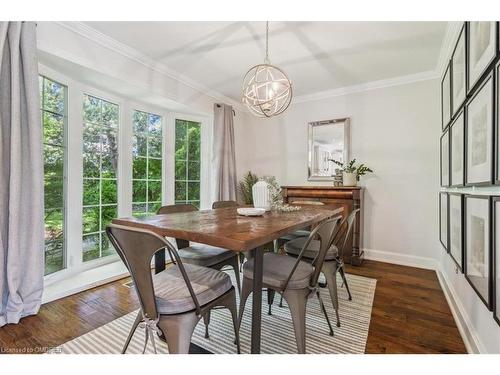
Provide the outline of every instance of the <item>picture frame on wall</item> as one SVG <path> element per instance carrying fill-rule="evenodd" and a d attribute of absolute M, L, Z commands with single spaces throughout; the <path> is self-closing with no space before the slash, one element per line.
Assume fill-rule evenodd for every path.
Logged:
<path fill-rule="evenodd" d="M 493 136 L 494 126 L 494 92 L 493 77 L 491 73 L 466 105 L 466 129 L 465 134 L 466 166 L 465 170 L 466 174 L 466 186 L 483 186 L 492 184 L 493 160 L 493 150 L 494 140 Z"/>
<path fill-rule="evenodd" d="M 440 182 L 442 187 L 446 187 L 450 186 L 450 132 L 448 128 L 441 137 L 440 144 Z"/>
<path fill-rule="evenodd" d="M 448 203 L 449 207 L 448 212 L 449 210 L 449 254 L 462 273 L 463 271 L 463 254 L 464 250 L 463 241 L 463 201 L 463 194 L 457 193 L 449 193 Z"/>
<path fill-rule="evenodd" d="M 500 185 L 500 112 L 499 114 L 500 108 L 500 61 L 496 66 L 496 104 L 496 109 L 495 114 L 496 112 L 495 125 L 495 166 L 495 184 Z"/>
<path fill-rule="evenodd" d="M 449 138 L 450 144 L 450 185 L 453 187 L 460 187 L 464 185 L 465 175 L 465 168 L 464 164 L 465 154 L 465 118 L 464 111 L 461 110 L 451 125 L 449 130 L 450 134 Z"/>
<path fill-rule="evenodd" d="M 452 114 L 455 115 L 465 101 L 467 92 L 467 75 L 466 62 L 467 58 L 466 53 L 466 40 L 465 23 L 462 28 L 457 41 L 451 58 L 452 64 L 451 74 L 452 102 Z"/>
<path fill-rule="evenodd" d="M 493 244 L 493 288 L 494 304 L 493 308 L 494 316 L 495 321 L 500 325 L 500 197 L 492 197 L 492 222 L 493 234 L 492 238 Z"/>
<path fill-rule="evenodd" d="M 464 253 L 465 277 L 480 298 L 490 310 L 492 309 L 491 296 L 491 271 L 490 267 L 491 257 L 490 228 L 490 205 L 488 196 L 466 195 L 464 207 L 465 221 L 465 232 L 464 239 L 465 249 Z"/>
<path fill-rule="evenodd" d="M 471 21 L 467 23 L 468 25 L 468 38 L 469 46 L 468 55 L 469 91 L 473 89 L 475 84 L 477 83 L 488 67 L 495 58 L 497 51 L 497 45 L 496 41 L 497 35 L 497 26 L 496 22 L 482 21 Z"/>
<path fill-rule="evenodd" d="M 440 227 L 439 225 L 440 231 L 440 241 L 447 253 L 449 248 L 448 243 L 449 235 L 448 226 L 449 218 L 448 201 L 449 203 L 448 193 L 444 192 L 440 192 L 439 197 L 439 215 Z"/>
<path fill-rule="evenodd" d="M 451 110 L 452 106 L 451 99 L 451 63 L 449 62 L 442 80 L 441 83 L 441 102 L 442 124 L 442 130 L 444 131 L 448 125 L 451 119 Z"/>
<path fill-rule="evenodd" d="M 494 59 L 495 59 L 497 51 L 497 26 L 496 22 L 480 21 L 471 21 L 467 23 L 468 27 L 468 73 L 469 83 L 468 90 L 471 91 Z"/>

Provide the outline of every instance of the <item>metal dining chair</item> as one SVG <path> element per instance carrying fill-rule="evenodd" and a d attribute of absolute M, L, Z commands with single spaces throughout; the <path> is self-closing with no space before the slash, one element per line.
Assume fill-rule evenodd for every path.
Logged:
<path fill-rule="evenodd" d="M 209 268 L 190 264 L 184 264 L 178 252 L 172 244 L 164 238 L 148 230 L 111 224 L 106 227 L 106 232 L 112 244 L 130 272 L 139 300 L 141 308 L 123 347 L 122 354 L 125 353 L 137 327 L 141 324 L 145 329 L 144 353 L 150 338 L 156 354 L 155 334 L 158 334 L 167 344 L 170 353 L 188 353 L 192 335 L 199 320 L 215 307 L 225 307 L 231 311 L 238 354 L 240 350 L 236 302 L 236 294 L 230 278 L 226 273 Z M 152 258 L 156 252 L 163 249 L 169 252 L 169 256 L 176 261 L 159 274 L 151 275 L 151 264 Z"/>
<path fill-rule="evenodd" d="M 217 201 L 213 202 L 212 207 L 212 209 L 226 208 L 231 207 L 238 207 L 239 205 L 236 201 L 232 200 L 227 200 L 225 201 Z"/>
<path fill-rule="evenodd" d="M 220 271 L 223 267 L 228 266 L 232 268 L 234 272 L 237 285 L 238 292 L 241 293 L 241 285 L 239 269 L 239 260 L 238 253 L 231 250 L 198 243 L 191 243 L 188 241 L 180 239 L 176 239 L 177 246 L 179 255 L 182 259 L 184 263 L 207 267 Z M 158 215 L 196 211 L 198 210 L 193 204 L 178 204 L 176 205 L 169 205 L 161 207 L 158 211 Z M 206 330 L 205 337 L 208 338 L 209 334 L 208 328 L 210 320 L 210 313 L 208 312 L 204 318 Z"/>
<path fill-rule="evenodd" d="M 336 315 L 337 325 L 340 328 L 339 308 L 337 284 L 337 272 L 339 272 L 347 291 L 349 300 L 353 299 L 348 285 L 344 270 L 343 253 L 352 230 L 356 215 L 361 210 L 357 209 L 351 212 L 349 216 L 342 221 L 329 249 L 326 254 L 324 262 L 321 271 L 324 274 L 329 292 Z M 286 254 L 296 257 L 301 253 L 307 240 L 306 238 L 298 238 L 284 244 Z M 317 255 L 320 249 L 320 243 L 315 240 L 311 240 L 302 255 L 304 261 L 313 262 Z"/>
<path fill-rule="evenodd" d="M 306 307 L 308 298 L 316 295 L 319 300 L 320 306 L 325 317 L 331 333 L 334 333 L 318 289 L 318 280 L 327 251 L 330 246 L 338 224 L 342 218 L 338 216 L 327 220 L 315 227 L 308 238 L 297 258 L 282 256 L 272 252 L 263 254 L 263 287 L 281 294 L 288 304 L 292 318 L 298 353 L 305 353 L 306 347 L 305 337 Z M 252 290 L 254 269 L 254 257 L 243 264 L 243 280 L 238 323 L 240 327 L 246 301 Z M 302 261 L 303 254 L 313 239 L 318 239 L 320 246 L 319 251 L 313 262 L 306 262 Z"/>

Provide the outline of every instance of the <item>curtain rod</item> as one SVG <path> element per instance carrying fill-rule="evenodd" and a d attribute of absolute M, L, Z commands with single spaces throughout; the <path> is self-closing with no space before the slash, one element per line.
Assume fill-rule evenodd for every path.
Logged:
<path fill-rule="evenodd" d="M 235 110 L 233 109 L 232 108 L 233 116 L 236 116 Z M 216 104 L 216 105 L 219 109 L 221 106 L 221 105 L 217 103 Z"/>

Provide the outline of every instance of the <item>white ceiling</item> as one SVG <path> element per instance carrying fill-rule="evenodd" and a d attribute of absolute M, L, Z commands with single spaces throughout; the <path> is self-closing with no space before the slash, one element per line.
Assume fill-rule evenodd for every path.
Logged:
<path fill-rule="evenodd" d="M 270 58 L 272 63 L 284 69 L 292 80 L 295 96 L 309 95 L 314 93 L 436 70 L 442 42 L 446 31 L 447 22 L 270 22 Z M 87 22 L 86 25 L 136 50 L 170 69 L 230 98 L 240 101 L 241 81 L 245 73 L 250 67 L 263 61 L 265 52 L 265 22 Z"/>

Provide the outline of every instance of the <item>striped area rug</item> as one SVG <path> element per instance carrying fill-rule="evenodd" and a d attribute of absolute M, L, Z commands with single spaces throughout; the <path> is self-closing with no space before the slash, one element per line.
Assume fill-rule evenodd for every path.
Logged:
<path fill-rule="evenodd" d="M 341 327 L 335 326 L 335 316 L 327 288 L 321 288 L 321 294 L 334 329 L 334 337 L 329 336 L 327 324 L 316 297 L 309 299 L 307 307 L 306 328 L 306 352 L 310 354 L 332 354 L 336 353 L 355 354 L 364 353 L 366 344 L 376 283 L 374 279 L 348 274 L 347 278 L 353 299 L 349 302 L 345 287 L 339 289 Z M 133 312 L 72 340 L 54 349 L 51 353 L 82 354 L 107 354 L 120 353 L 137 312 Z M 269 354 L 293 354 L 297 353 L 292 321 L 289 310 L 284 301 L 283 307 L 279 307 L 279 294 L 275 298 L 272 316 L 267 315 L 267 299 L 264 291 L 262 310 L 262 331 L 261 352 Z M 196 328 L 191 342 L 216 354 L 236 353 L 236 347 L 233 342 L 234 334 L 231 317 L 228 309 L 212 310 L 209 339 L 204 338 L 204 325 L 202 319 Z M 240 331 L 242 353 L 250 353 L 252 296 L 247 301 Z M 144 341 L 144 329 L 138 328 L 126 353 L 133 354 L 142 353 Z M 169 353 L 165 343 L 156 339 L 158 353 Z M 153 353 L 153 346 L 149 343 L 146 353 Z M 342 284 L 339 276 L 339 286 Z"/>

